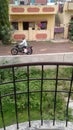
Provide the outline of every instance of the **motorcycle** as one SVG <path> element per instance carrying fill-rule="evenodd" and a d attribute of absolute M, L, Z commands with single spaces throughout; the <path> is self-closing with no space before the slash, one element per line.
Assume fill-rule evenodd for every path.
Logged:
<path fill-rule="evenodd" d="M 32 46 L 23 47 L 18 44 L 14 46 L 11 50 L 11 54 L 13 55 L 17 55 L 19 53 L 17 52 L 23 53 L 29 55 L 31 55 L 33 51 L 32 48 Z"/>

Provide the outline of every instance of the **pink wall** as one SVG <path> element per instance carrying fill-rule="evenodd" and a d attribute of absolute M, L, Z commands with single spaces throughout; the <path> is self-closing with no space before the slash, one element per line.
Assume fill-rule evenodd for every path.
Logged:
<path fill-rule="evenodd" d="M 46 4 L 47 2 L 47 0 L 35 0 L 35 3 L 41 4 L 39 3 L 43 4 Z"/>

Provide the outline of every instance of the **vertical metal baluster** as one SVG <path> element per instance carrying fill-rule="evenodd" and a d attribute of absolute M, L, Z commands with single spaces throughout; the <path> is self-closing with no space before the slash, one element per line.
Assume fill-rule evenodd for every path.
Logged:
<path fill-rule="evenodd" d="M 68 94 L 68 98 L 66 110 L 66 126 L 67 128 L 68 119 L 68 115 L 69 103 L 70 98 L 71 94 L 72 85 L 73 81 L 73 68 L 72 71 L 72 75 L 70 85 L 70 89 Z"/>
<path fill-rule="evenodd" d="M 40 98 L 40 108 L 41 120 L 41 125 L 43 125 L 43 117 L 42 104 L 42 98 L 43 94 L 42 96 L 43 92 L 42 94 L 43 88 L 43 66 L 42 64 L 42 69 L 41 82 L 41 91 L 40 95 L 41 93 Z"/>
<path fill-rule="evenodd" d="M 3 70 L 1 70 L 0 75 L 0 82 L 1 84 L 4 78 L 4 74 Z"/>
<path fill-rule="evenodd" d="M 57 90 L 58 78 L 58 70 L 59 66 L 57 64 L 56 76 L 56 80 L 55 89 L 54 102 L 54 114 L 53 125 L 55 125 L 55 118 L 56 106 L 56 102 L 57 94 Z"/>
<path fill-rule="evenodd" d="M 4 130 L 6 130 L 5 125 L 3 112 L 2 106 L 1 95 L 1 91 L 0 94 L 0 108 L 2 119 L 3 126 Z"/>
<path fill-rule="evenodd" d="M 2 70 L 0 73 L 0 85 L 2 82 Z"/>
<path fill-rule="evenodd" d="M 30 102 L 29 89 L 29 66 L 27 66 L 27 85 L 28 89 L 27 87 L 28 95 L 28 115 L 29 127 L 31 127 L 30 116 Z"/>
<path fill-rule="evenodd" d="M 16 117 L 17 129 L 19 129 L 18 121 L 18 117 L 17 106 L 17 102 L 16 93 L 16 89 L 15 80 L 15 76 L 14 67 L 12 67 L 13 79 L 14 91 L 14 95 L 15 105 L 15 109 Z"/>

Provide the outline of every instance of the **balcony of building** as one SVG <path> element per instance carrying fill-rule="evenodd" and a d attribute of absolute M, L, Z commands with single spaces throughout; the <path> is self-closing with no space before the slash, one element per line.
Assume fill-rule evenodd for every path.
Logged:
<path fill-rule="evenodd" d="M 32 15 L 36 14 L 34 15 L 38 14 L 36 15 L 41 14 L 56 14 L 57 10 L 58 9 L 56 5 L 52 5 L 51 7 L 51 5 L 47 6 L 48 5 L 41 6 L 43 5 L 36 5 L 38 6 L 34 5 L 33 6 L 31 5 L 24 5 L 20 6 L 19 4 L 19 6 L 11 5 L 9 7 L 9 15 L 18 15 L 16 14 L 22 15 L 20 14 L 25 15 L 33 14 Z"/>
<path fill-rule="evenodd" d="M 67 11 L 73 11 L 73 1 L 68 1 L 70 2 L 66 2 L 64 6 L 64 10 Z"/>
<path fill-rule="evenodd" d="M 58 9 L 57 5 L 53 4 L 48 4 L 46 0 L 41 1 L 39 0 L 31 1 L 27 1 L 25 2 L 24 0 L 22 1 L 15 1 L 14 3 L 14 1 L 10 4 L 9 5 L 9 13 L 10 15 L 15 14 L 25 14 L 23 15 L 36 14 L 34 15 L 39 14 L 55 14 Z"/>
<path fill-rule="evenodd" d="M 72 10 L 73 12 L 73 1 L 69 2 L 68 3 L 68 10 Z"/>
<path fill-rule="evenodd" d="M 5 65 L 0 65 L 0 128 L 1 126 L 0 130 L 17 130 L 15 129 L 24 130 L 73 130 L 73 119 L 71 114 L 70 116 L 70 111 L 72 112 L 73 110 L 70 110 L 69 105 L 70 107 L 70 101 L 73 94 L 73 63 L 68 62 L 70 63 L 54 62 L 32 62 L 34 63 L 13 64 Z M 32 106 L 32 100 L 34 99 L 36 103 L 36 107 L 34 107 L 34 102 Z M 19 112 L 19 108 L 20 104 L 18 103 L 19 101 L 20 99 L 21 105 L 21 112 Z M 24 116 L 23 121 L 23 122 L 20 121 L 20 117 Z M 48 102 L 48 106 L 46 106 L 47 104 L 44 106 L 44 101 Z M 45 70 L 48 69 L 48 72 L 46 76 Z M 63 72 L 63 70 L 64 68 L 66 73 L 67 70 L 67 76 L 65 72 L 64 74 Z M 66 85 L 67 82 L 68 84 L 67 89 L 65 89 Z M 35 114 L 33 115 L 32 109 L 34 111 L 35 109 Z M 34 89 L 32 89 L 33 87 L 31 84 L 32 84 L 34 83 Z M 7 116 L 12 116 L 8 119 L 7 121 Z M 45 86 L 45 83 L 48 82 L 47 86 Z M 50 87 L 51 83 L 53 85 L 52 88 Z M 48 113 L 50 108 L 52 108 L 51 109 L 50 113 Z M 10 126 L 7 125 L 8 121 L 10 124 Z M 63 82 L 63 86 L 61 86 L 61 82 Z M 38 111 L 37 115 L 36 113 L 36 108 Z M 36 118 L 35 119 L 33 118 L 36 114 Z M 33 73 L 35 70 L 35 75 L 33 75 Z M 9 75 L 9 77 L 7 80 L 7 75 Z M 44 93 L 46 98 L 44 100 Z M 50 96 L 51 94 L 53 97 L 52 99 Z M 51 99 L 51 104 L 49 104 L 49 102 Z M 57 108 L 61 105 L 60 109 Z M 22 71 L 22 74 L 20 74 L 20 71 Z M 36 95 L 38 95 L 36 99 L 35 98 Z M 7 105 L 9 106 L 8 109 L 7 110 Z M 10 122 L 10 121 L 12 117 L 12 122 Z M 39 71 L 36 70 L 38 67 Z M 23 82 L 23 86 L 20 86 L 22 84 Z M 49 77 L 49 73 L 51 74 Z M 26 117 L 26 121 L 25 123 L 25 119 Z M 36 86 L 40 85 L 39 86 L 39 87 Z M 12 107 L 10 107 L 11 104 Z M 38 103 L 37 101 L 38 98 Z M 24 104 L 25 101 L 25 106 Z M 25 110 L 26 107 L 26 112 Z M 59 112 L 58 114 L 57 111 Z M 5 113 L 7 112 L 8 114 Z M 65 115 L 60 115 L 63 114 Z M 53 70 L 54 68 L 54 72 Z M 39 73 L 39 77 L 38 75 Z M 32 107 L 33 105 L 33 109 Z M 63 108 L 63 112 L 62 110 Z M 27 118 L 26 116 L 27 114 Z M 38 119 L 37 117 L 38 115 Z"/>

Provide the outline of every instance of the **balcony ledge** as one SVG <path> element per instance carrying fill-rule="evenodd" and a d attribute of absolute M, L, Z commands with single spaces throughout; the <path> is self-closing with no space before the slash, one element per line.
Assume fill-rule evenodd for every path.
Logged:
<path fill-rule="evenodd" d="M 66 122 L 62 121 L 55 121 L 55 125 L 53 127 L 53 121 L 45 120 L 43 122 L 43 126 L 41 126 L 41 121 L 39 120 L 35 121 L 31 121 L 31 127 L 28 126 L 28 122 L 22 123 L 19 124 L 19 130 L 73 130 L 73 123 L 72 122 L 68 122 L 68 126 L 66 127 L 65 128 Z M 16 124 L 9 126 L 6 127 L 6 130 L 16 130 Z M 0 130 L 4 130 L 2 127 Z"/>
<path fill-rule="evenodd" d="M 32 14 L 39 14 L 37 13 L 42 14 L 56 14 L 58 9 L 58 6 L 54 5 L 48 5 L 50 6 L 44 5 L 46 6 L 38 5 L 37 6 L 35 5 L 31 6 L 33 5 L 28 6 L 30 5 L 22 6 L 15 6 L 11 5 L 13 6 L 9 6 L 9 14 L 11 15 L 16 14 L 14 15 L 20 14 L 21 16 L 21 14 L 25 15 Z"/>

